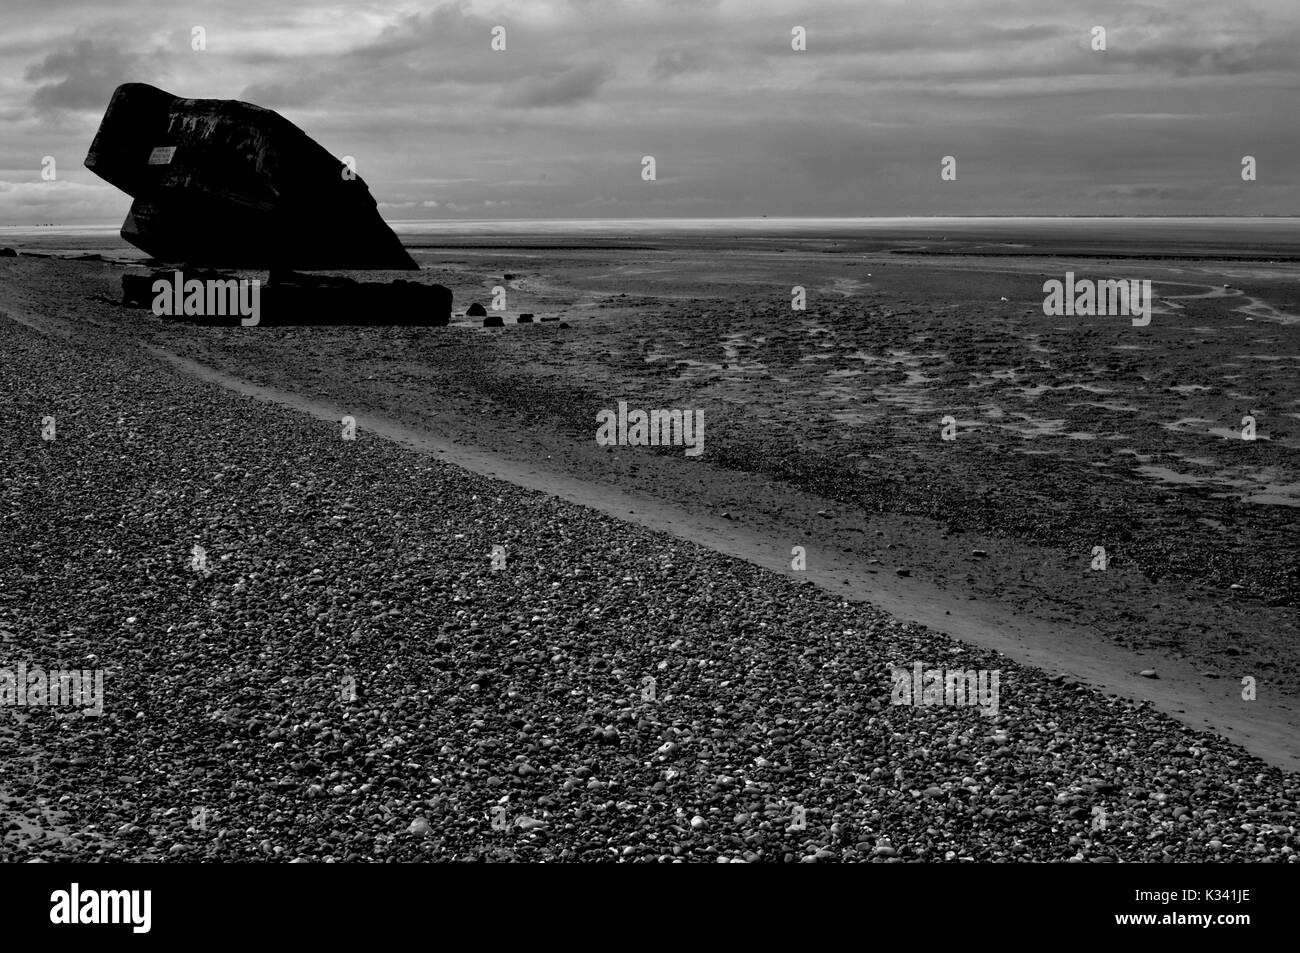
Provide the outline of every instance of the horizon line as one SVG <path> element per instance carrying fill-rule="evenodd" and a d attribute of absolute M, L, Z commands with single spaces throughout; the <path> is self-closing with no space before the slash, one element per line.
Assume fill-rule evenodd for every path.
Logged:
<path fill-rule="evenodd" d="M 1149 220 L 1204 219 L 1271 220 L 1300 218 L 1299 212 L 1262 214 L 1191 213 L 1147 214 L 1021 214 L 1003 213 L 947 215 L 803 216 L 665 216 L 582 218 L 577 217 L 503 218 L 390 219 L 381 217 L 387 224 L 462 224 L 565 223 L 671 222 L 811 222 L 931 221 L 998 219 L 1043 220 Z M 112 222 L 49 222 L 45 223 L 0 224 L 0 228 L 121 228 L 120 224 Z"/>

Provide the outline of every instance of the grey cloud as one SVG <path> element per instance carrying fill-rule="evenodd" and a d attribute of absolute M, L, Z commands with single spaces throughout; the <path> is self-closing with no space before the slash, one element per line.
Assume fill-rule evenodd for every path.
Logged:
<path fill-rule="evenodd" d="M 709 60 L 701 50 L 683 50 L 670 53 L 662 53 L 655 60 L 651 68 L 651 76 L 657 80 L 666 80 L 686 73 L 701 70 Z"/>
<path fill-rule="evenodd" d="M 545 0 L 375 0 L 350 15 L 325 15 L 313 0 L 224 0 L 193 16 L 209 29 L 209 52 L 189 55 L 188 23 L 163 0 L 0 0 L 13 31 L 0 36 L 0 72 L 21 81 L 0 86 L 1 177 L 36 180 L 33 156 L 81 157 L 114 83 L 143 78 L 183 95 L 240 97 L 280 111 L 337 155 L 353 155 L 376 196 L 405 217 L 436 214 L 645 214 L 703 209 L 699 214 L 926 214 L 938 211 L 1291 210 L 1297 201 L 1297 127 L 1290 122 L 1300 54 L 1300 7 L 1295 0 L 1096 1 L 1083 10 L 1076 0 L 821 0 L 801 7 L 778 0 Z M 936 190 L 938 156 L 958 155 L 963 178 L 950 189 Z M 1241 187 L 1235 156 L 1256 154 L 1269 181 Z M 70 193 L 43 190 L 52 207 L 40 220 L 71 219 Z M 660 179 L 652 189 L 638 175 L 641 155 L 656 154 Z M 491 28 L 499 22 L 508 29 L 508 52 L 490 51 Z M 790 28 L 797 23 L 808 30 L 808 52 L 790 50 Z M 1089 49 L 1093 24 L 1108 28 L 1108 51 Z"/>
<path fill-rule="evenodd" d="M 1294 71 L 1300 68 L 1300 35 L 1293 32 L 1252 40 L 1237 40 L 1222 44 L 1190 41 L 1136 46 L 1130 50 L 1120 49 L 1120 59 L 1150 70 L 1165 71 L 1176 77 L 1199 75 L 1230 75 L 1267 72 L 1279 70 Z"/>
<path fill-rule="evenodd" d="M 374 37 L 358 38 L 357 45 L 336 57 L 336 62 L 316 65 L 320 68 L 352 71 L 373 68 L 400 62 L 418 53 L 435 64 L 449 55 L 459 55 L 478 44 L 485 53 L 489 50 L 491 28 L 497 21 L 470 13 L 464 2 L 442 4 L 427 12 L 398 14 Z M 236 61 L 249 66 L 292 66 L 307 59 L 316 64 L 321 54 L 311 50 L 283 52 L 256 44 L 245 49 L 235 48 L 228 54 Z"/>
<path fill-rule="evenodd" d="M 31 102 L 38 110 L 59 110 L 102 109 L 106 104 L 110 93 L 118 85 L 125 82 L 146 80 L 150 72 L 138 56 L 91 40 L 77 39 L 69 46 L 48 55 L 40 62 L 29 67 L 24 74 L 26 80 L 34 82 L 47 81 L 38 86 L 32 95 Z"/>
<path fill-rule="evenodd" d="M 300 107 L 319 101 L 331 90 L 328 81 L 317 75 L 282 82 L 256 83 L 247 87 L 240 93 L 238 98 L 269 109 L 281 109 L 285 107 Z"/>
<path fill-rule="evenodd" d="M 570 68 L 554 76 L 543 78 L 529 78 L 518 81 L 504 97 L 504 104 L 529 108 L 542 108 L 571 104 L 592 98 L 611 76 L 611 70 L 603 64 L 595 63 Z"/>
<path fill-rule="evenodd" d="M 809 20 L 803 24 L 807 31 L 808 52 L 819 56 L 833 54 L 865 55 L 869 54 L 973 51 L 993 54 L 1001 48 L 1052 40 L 1068 40 L 1072 36 L 1087 37 L 1087 30 L 1055 24 L 1035 24 L 1007 27 L 988 22 L 965 25 L 958 29 L 940 29 L 926 22 L 900 23 L 854 33 Z M 783 41 L 788 50 L 789 36 L 785 35 Z"/>
<path fill-rule="evenodd" d="M 491 29 L 497 21 L 470 13 L 465 2 L 443 3 L 428 13 L 405 15 L 385 28 L 374 42 L 359 48 L 350 55 L 354 58 L 371 61 L 400 57 L 415 51 L 432 51 L 443 45 L 462 50 L 467 42 L 479 42 L 485 54 L 490 50 Z M 511 32 L 507 26 L 507 41 Z"/>
<path fill-rule="evenodd" d="M 1177 200 L 1202 201 L 1207 198 L 1207 189 L 1203 183 L 1192 186 L 1167 185 L 1153 184 L 1124 184 L 1103 186 L 1087 190 L 1088 194 L 1098 201 L 1108 203 L 1131 200 L 1154 200 L 1165 202 Z M 1215 191 L 1227 191 L 1222 188 Z"/>

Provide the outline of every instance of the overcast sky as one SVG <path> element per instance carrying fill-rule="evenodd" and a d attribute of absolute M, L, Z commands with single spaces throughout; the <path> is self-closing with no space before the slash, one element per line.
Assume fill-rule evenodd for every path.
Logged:
<path fill-rule="evenodd" d="M 482 0 L 445 3 L 133 0 L 0 0 L 0 224 L 120 223 L 131 201 L 81 165 L 112 91 L 122 81 L 146 81 L 181 96 L 242 99 L 279 111 L 337 156 L 352 155 L 388 219 L 1024 214 L 1298 214 L 1300 206 L 1300 0 L 1169 0 L 1162 4 L 1079 0 L 863 0 L 782 3 L 765 0 Z M 1242 156 L 1256 156 L 1259 181 L 1241 181 Z M 940 181 L 941 159 L 956 157 L 956 181 Z M 56 157 L 57 181 L 41 181 L 42 158 Z M 655 156 L 657 181 L 642 180 L 643 155 Z M 806 28 L 806 52 L 790 48 L 794 26 Z M 506 29 L 506 51 L 491 51 L 492 28 Z M 1106 51 L 1093 51 L 1093 26 L 1106 28 Z M 207 50 L 192 50 L 193 27 L 205 29 Z"/>

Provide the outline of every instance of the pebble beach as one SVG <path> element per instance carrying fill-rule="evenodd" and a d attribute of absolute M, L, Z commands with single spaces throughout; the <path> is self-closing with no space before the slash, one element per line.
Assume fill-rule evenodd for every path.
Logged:
<path fill-rule="evenodd" d="M 48 312 L 12 296 L 0 299 L 3 518 L 0 522 L 0 628 L 5 664 L 105 671 L 104 714 L 35 707 L 0 712 L 2 860 L 822 862 L 993 861 L 1077 862 L 1210 861 L 1296 862 L 1298 779 L 1213 733 L 1194 730 L 1140 702 L 1093 688 L 667 534 L 438 461 L 360 428 L 351 441 L 333 424 L 193 378 L 150 353 L 137 338 Z M 970 707 L 893 704 L 890 667 L 999 671 L 1002 698 L 994 716 Z M 4 264 L 9 284 L 21 282 L 22 260 Z M 55 417 L 55 439 L 41 440 L 40 420 Z"/>

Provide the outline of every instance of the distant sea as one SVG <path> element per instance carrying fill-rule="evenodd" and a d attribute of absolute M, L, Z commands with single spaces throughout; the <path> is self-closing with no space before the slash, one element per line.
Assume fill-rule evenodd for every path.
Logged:
<path fill-rule="evenodd" d="M 451 247 L 536 243 L 556 247 L 584 243 L 615 246 L 629 242 L 694 241 L 753 243 L 784 239 L 803 241 L 823 239 L 865 251 L 888 250 L 959 254 L 1164 255 L 1300 258 L 1300 217 L 1259 218 L 1197 217 L 1144 218 L 1078 217 L 885 217 L 877 218 L 803 218 L 393 221 L 390 225 L 419 260 L 428 260 L 430 250 Z M 23 251 L 68 256 L 95 254 L 118 260 L 144 260 L 147 256 L 120 238 L 118 225 L 56 225 L 52 226 L 0 226 L 0 244 Z"/>

